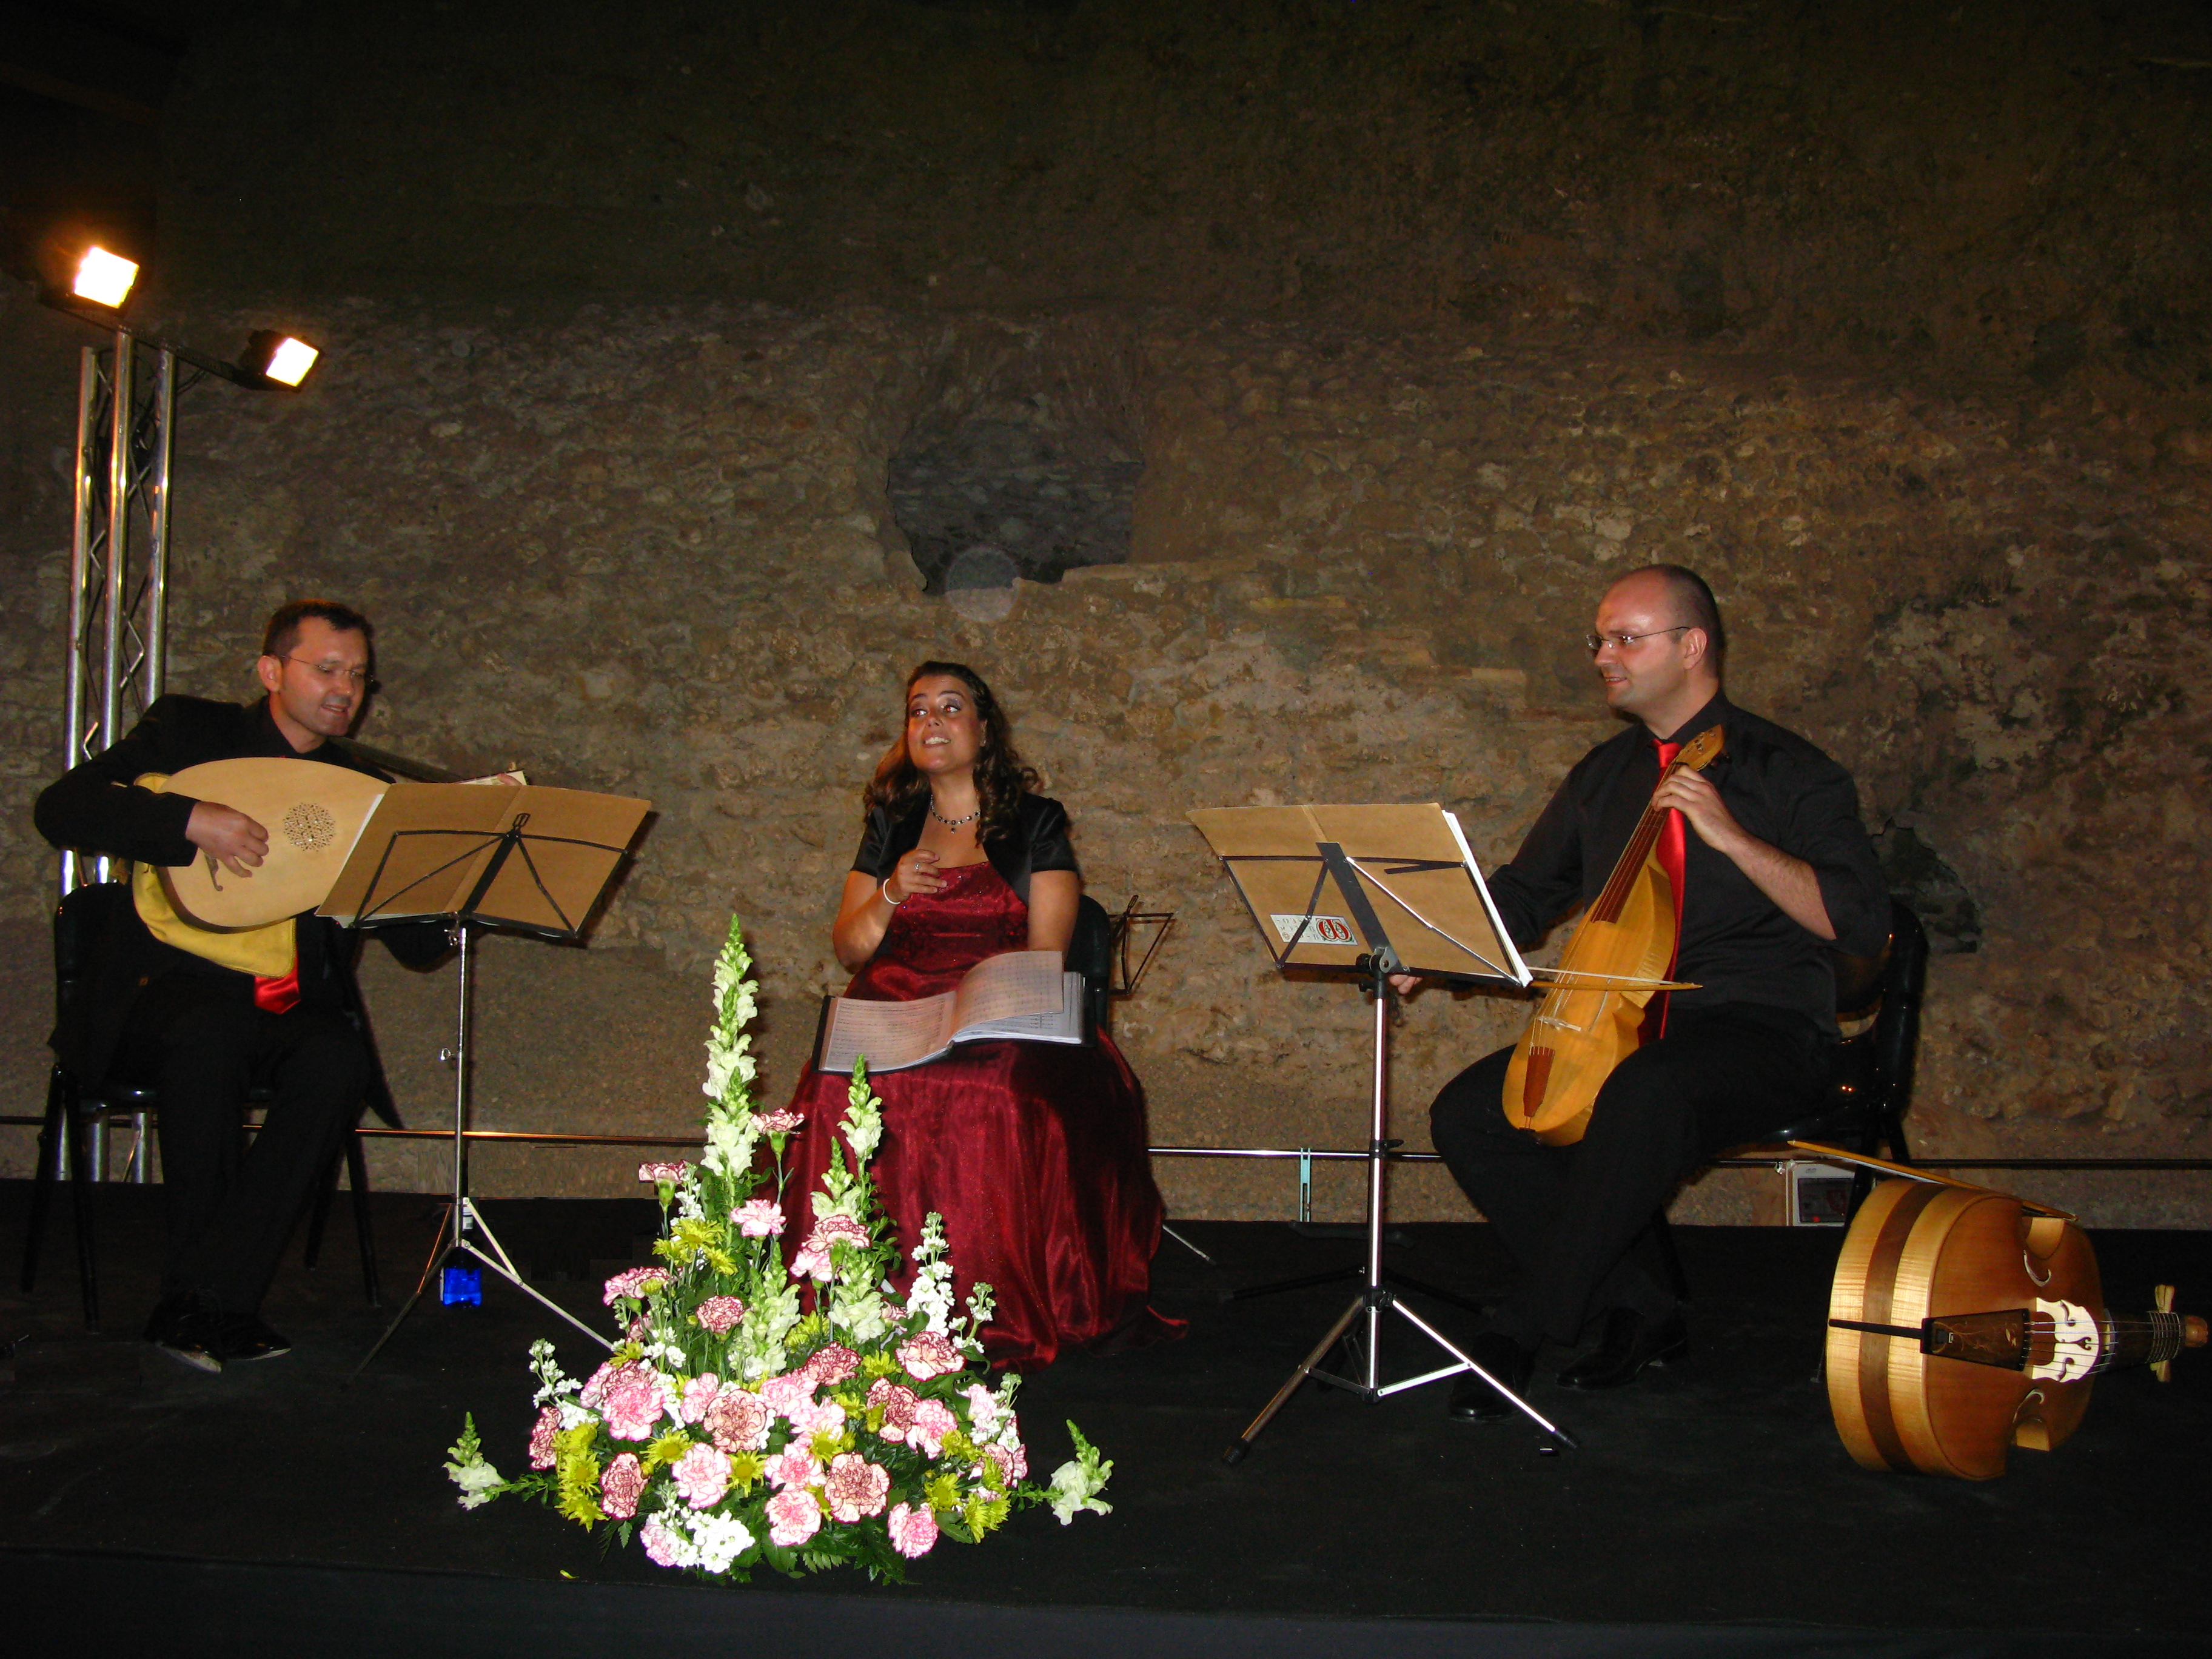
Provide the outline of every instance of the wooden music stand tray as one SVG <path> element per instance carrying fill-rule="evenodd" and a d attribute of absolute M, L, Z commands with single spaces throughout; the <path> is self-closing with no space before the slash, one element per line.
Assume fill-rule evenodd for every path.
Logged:
<path fill-rule="evenodd" d="M 538 787 L 400 784 L 388 791 L 319 913 L 360 927 L 435 920 L 446 924 L 459 957 L 455 1045 L 447 1056 L 455 1071 L 451 1190 L 438 1238 L 415 1289 L 351 1375 L 358 1376 L 409 1316 L 441 1268 L 459 1255 L 471 1257 L 606 1348 L 607 1340 L 526 1282 L 481 1215 L 467 1190 L 466 1141 L 471 1061 L 472 945 L 477 934 L 493 928 L 553 940 L 578 939 L 605 896 L 651 806 L 642 799 Z"/>
<path fill-rule="evenodd" d="M 1372 1401 L 1463 1371 L 1477 1374 L 1546 1432 L 1540 1449 L 1549 1454 L 1577 1443 L 1407 1306 L 1386 1281 L 1382 1252 L 1386 1165 L 1399 1141 L 1388 1138 L 1388 1037 L 1391 974 L 1412 973 L 1468 983 L 1528 985 L 1533 976 L 1503 927 L 1455 817 L 1435 804 L 1211 809 L 1189 814 L 1236 882 L 1279 969 L 1301 967 L 1351 974 L 1374 1003 L 1372 1122 L 1368 1150 L 1367 1255 L 1362 1290 L 1223 1456 L 1233 1466 L 1309 1376 Z M 1394 1310 L 1455 1361 L 1385 1386 L 1378 1376 L 1382 1315 Z M 1361 1376 L 1349 1378 L 1318 1370 L 1324 1357 L 1364 1314 Z"/>

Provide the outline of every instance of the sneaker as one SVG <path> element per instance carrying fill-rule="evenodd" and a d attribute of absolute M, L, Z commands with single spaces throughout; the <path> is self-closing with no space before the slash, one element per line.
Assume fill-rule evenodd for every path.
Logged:
<path fill-rule="evenodd" d="M 276 1358 L 289 1352 L 292 1346 L 289 1340 L 261 1321 L 257 1315 L 227 1316 L 219 1322 L 216 1334 L 222 1358 L 231 1363 Z"/>
<path fill-rule="evenodd" d="M 221 1320 L 191 1295 L 174 1295 L 163 1298 L 150 1316 L 144 1334 L 147 1340 L 189 1365 L 206 1372 L 220 1373 L 223 1367 L 223 1349 L 220 1339 Z"/>

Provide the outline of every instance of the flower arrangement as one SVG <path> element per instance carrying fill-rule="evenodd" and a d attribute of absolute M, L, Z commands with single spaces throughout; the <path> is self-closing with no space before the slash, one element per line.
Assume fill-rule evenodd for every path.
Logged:
<path fill-rule="evenodd" d="M 743 1580 L 760 1564 L 792 1576 L 846 1562 L 894 1581 L 943 1538 L 979 1541 L 1018 1507 L 1048 1503 L 1064 1525 L 1079 1510 L 1109 1512 L 1099 1494 L 1112 1468 L 1070 1423 L 1076 1455 L 1042 1486 L 1030 1482 L 1013 1402 L 1019 1377 L 989 1378 L 978 1333 L 992 1312 L 989 1286 L 979 1283 L 957 1310 L 940 1218 L 931 1214 L 911 1252 L 912 1286 L 901 1299 L 885 1276 L 899 1251 L 866 1170 L 882 1136 L 880 1104 L 858 1065 L 821 1189 L 810 1198 L 814 1223 L 787 1270 L 782 1259 L 784 1153 L 798 1117 L 752 1109 L 750 961 L 734 920 L 714 972 L 714 1030 L 708 1042 L 706 1147 L 696 1163 L 645 1164 L 639 1175 L 654 1184 L 665 1218 L 654 1262 L 610 1279 L 604 1292 L 623 1339 L 581 1383 L 562 1374 L 545 1340 L 531 1348 L 539 1412 L 527 1443 L 529 1472 L 508 1480 L 486 1459 L 471 1417 L 446 1466 L 466 1509 L 519 1492 L 626 1546 L 634 1536 L 657 1565 Z M 767 1143 L 778 1196 L 763 1196 L 758 1148 Z M 804 1310 L 801 1281 L 812 1284 L 813 1308 Z"/>

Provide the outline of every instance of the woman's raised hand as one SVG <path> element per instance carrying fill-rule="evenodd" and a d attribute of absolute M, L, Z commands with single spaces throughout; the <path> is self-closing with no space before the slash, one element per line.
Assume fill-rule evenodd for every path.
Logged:
<path fill-rule="evenodd" d="M 885 898 L 895 904 L 917 894 L 934 893 L 945 886 L 945 879 L 936 872 L 939 855 L 934 852 L 917 848 L 902 856 L 884 885 Z"/>

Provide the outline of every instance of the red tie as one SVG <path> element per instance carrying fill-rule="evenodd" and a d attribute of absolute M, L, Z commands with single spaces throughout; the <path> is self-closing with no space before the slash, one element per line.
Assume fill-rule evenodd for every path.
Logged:
<path fill-rule="evenodd" d="M 276 1014 L 284 1014 L 298 1003 L 301 995 L 296 958 L 293 968 L 282 977 L 255 976 L 252 999 L 257 1007 Z"/>
<path fill-rule="evenodd" d="M 1674 978 L 1674 965 L 1678 960 L 1685 890 L 1686 824 L 1680 810 L 1668 810 L 1656 848 L 1660 868 L 1667 875 L 1673 892 L 1676 928 L 1676 949 L 1668 968 L 1667 977 Z M 1642 1032 L 1646 1042 L 1664 1036 L 1671 993 L 1662 992 L 1648 1008 Z M 1680 751 L 1680 744 L 1659 741 L 1656 746 L 1662 778 Z"/>

